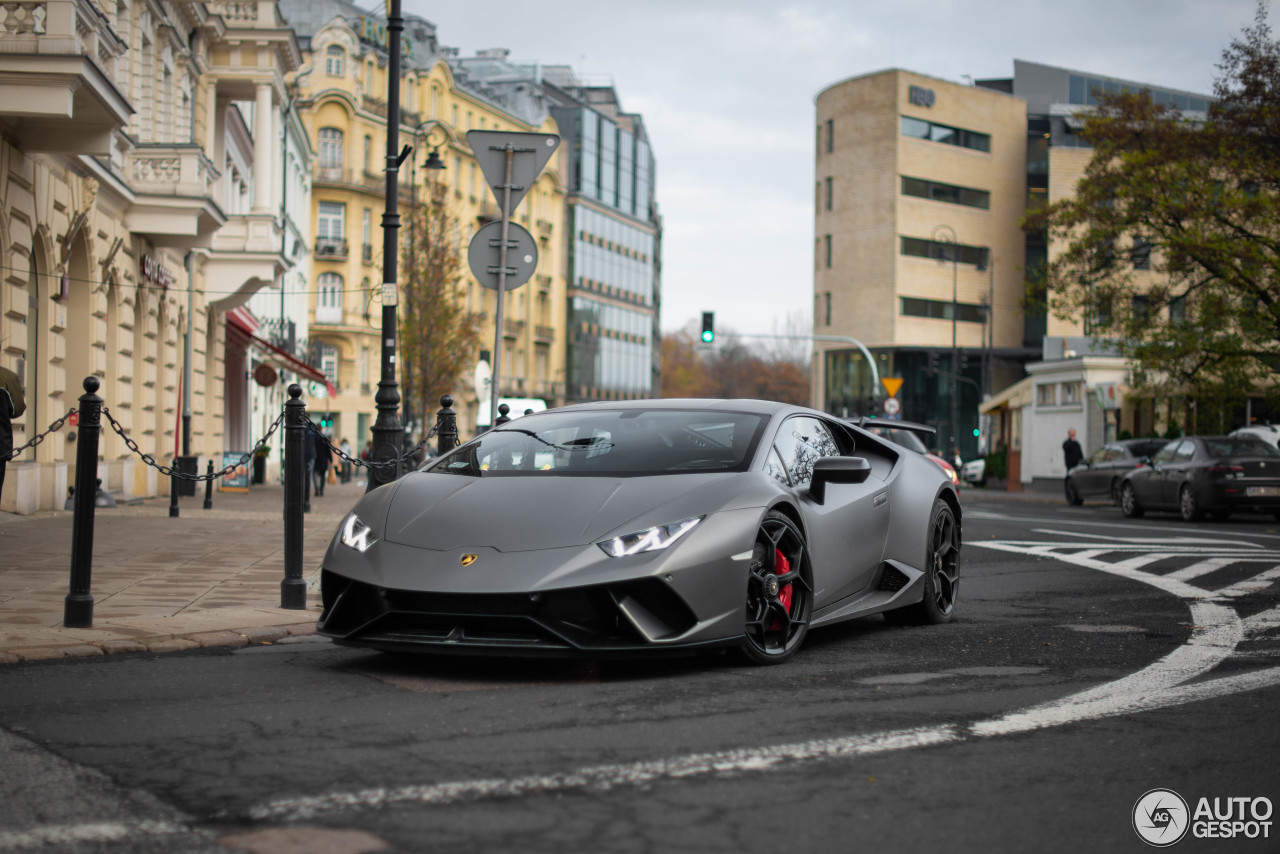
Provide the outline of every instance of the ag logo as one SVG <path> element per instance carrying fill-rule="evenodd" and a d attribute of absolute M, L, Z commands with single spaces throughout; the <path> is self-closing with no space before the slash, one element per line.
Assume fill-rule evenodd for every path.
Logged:
<path fill-rule="evenodd" d="M 1135 831 L 1143 841 L 1155 847 L 1168 847 L 1180 841 L 1186 834 L 1190 824 L 1190 816 L 1186 801 L 1173 790 L 1158 788 L 1147 792 L 1134 804 L 1132 822 Z"/>
<path fill-rule="evenodd" d="M 478 559 L 478 555 L 474 554 L 465 554 L 461 556 L 460 561 L 461 566 L 465 567 L 469 566 Z"/>

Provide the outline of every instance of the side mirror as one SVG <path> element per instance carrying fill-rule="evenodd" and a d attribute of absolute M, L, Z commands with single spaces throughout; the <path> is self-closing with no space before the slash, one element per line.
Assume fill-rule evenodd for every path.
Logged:
<path fill-rule="evenodd" d="M 847 483 L 856 484 L 864 482 L 869 476 L 871 469 L 870 463 L 863 457 L 827 456 L 818 459 L 814 464 L 810 488 L 811 497 L 819 504 L 825 503 L 826 483 Z"/>

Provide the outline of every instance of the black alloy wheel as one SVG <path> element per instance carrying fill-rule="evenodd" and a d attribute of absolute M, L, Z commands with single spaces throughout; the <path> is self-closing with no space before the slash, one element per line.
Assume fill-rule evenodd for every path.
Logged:
<path fill-rule="evenodd" d="M 899 609 L 885 612 L 884 616 L 889 622 L 912 624 L 939 624 L 949 622 L 954 619 L 959 583 L 959 553 L 961 542 L 960 526 L 950 505 L 944 499 L 936 499 L 926 536 L 927 548 L 925 568 L 926 578 L 922 601 Z"/>
<path fill-rule="evenodd" d="M 741 650 L 749 662 L 759 665 L 778 664 L 790 658 L 800 647 L 807 633 L 813 602 L 812 574 L 806 540 L 796 523 L 782 513 L 770 511 L 764 518 L 757 534 L 750 564 L 745 610 L 745 629 Z"/>
<path fill-rule="evenodd" d="M 1139 503 L 1132 483 L 1126 482 L 1121 485 L 1120 505 L 1123 515 L 1129 518 L 1140 518 L 1144 515 L 1145 510 Z"/>
<path fill-rule="evenodd" d="M 1118 478 L 1113 478 L 1110 484 L 1109 491 L 1109 497 L 1111 502 L 1118 505 L 1120 501 L 1119 482 Z"/>
<path fill-rule="evenodd" d="M 1181 518 L 1188 522 L 1196 522 L 1202 520 L 1205 514 L 1196 497 L 1192 484 L 1186 483 L 1181 486 L 1179 497 L 1179 507 Z"/>
<path fill-rule="evenodd" d="M 1066 499 L 1069 504 L 1077 506 L 1082 504 L 1083 500 L 1073 482 L 1068 478 L 1064 480 L 1065 495 Z"/>

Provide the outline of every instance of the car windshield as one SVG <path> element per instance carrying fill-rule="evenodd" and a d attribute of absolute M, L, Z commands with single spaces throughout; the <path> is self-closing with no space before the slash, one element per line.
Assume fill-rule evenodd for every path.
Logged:
<path fill-rule="evenodd" d="M 1254 436 L 1248 435 L 1242 435 L 1227 438 L 1206 440 L 1206 449 L 1211 457 L 1221 457 L 1260 456 L 1275 457 L 1280 456 L 1280 449 Z"/>
<path fill-rule="evenodd" d="M 471 476 L 624 476 L 745 471 L 767 419 L 761 415 L 716 410 L 620 409 L 558 412 L 526 416 L 489 432 L 422 466 L 424 471 Z"/>
<path fill-rule="evenodd" d="M 1129 452 L 1132 456 L 1140 458 L 1144 456 L 1152 456 L 1159 452 L 1167 443 L 1167 440 L 1159 439 L 1153 439 L 1133 443 L 1129 445 Z"/>

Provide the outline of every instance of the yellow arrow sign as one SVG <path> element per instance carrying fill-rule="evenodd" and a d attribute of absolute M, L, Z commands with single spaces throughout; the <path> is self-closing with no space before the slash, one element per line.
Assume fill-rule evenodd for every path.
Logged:
<path fill-rule="evenodd" d="M 901 377 L 883 377 L 881 382 L 891 398 L 896 396 L 904 381 Z"/>

